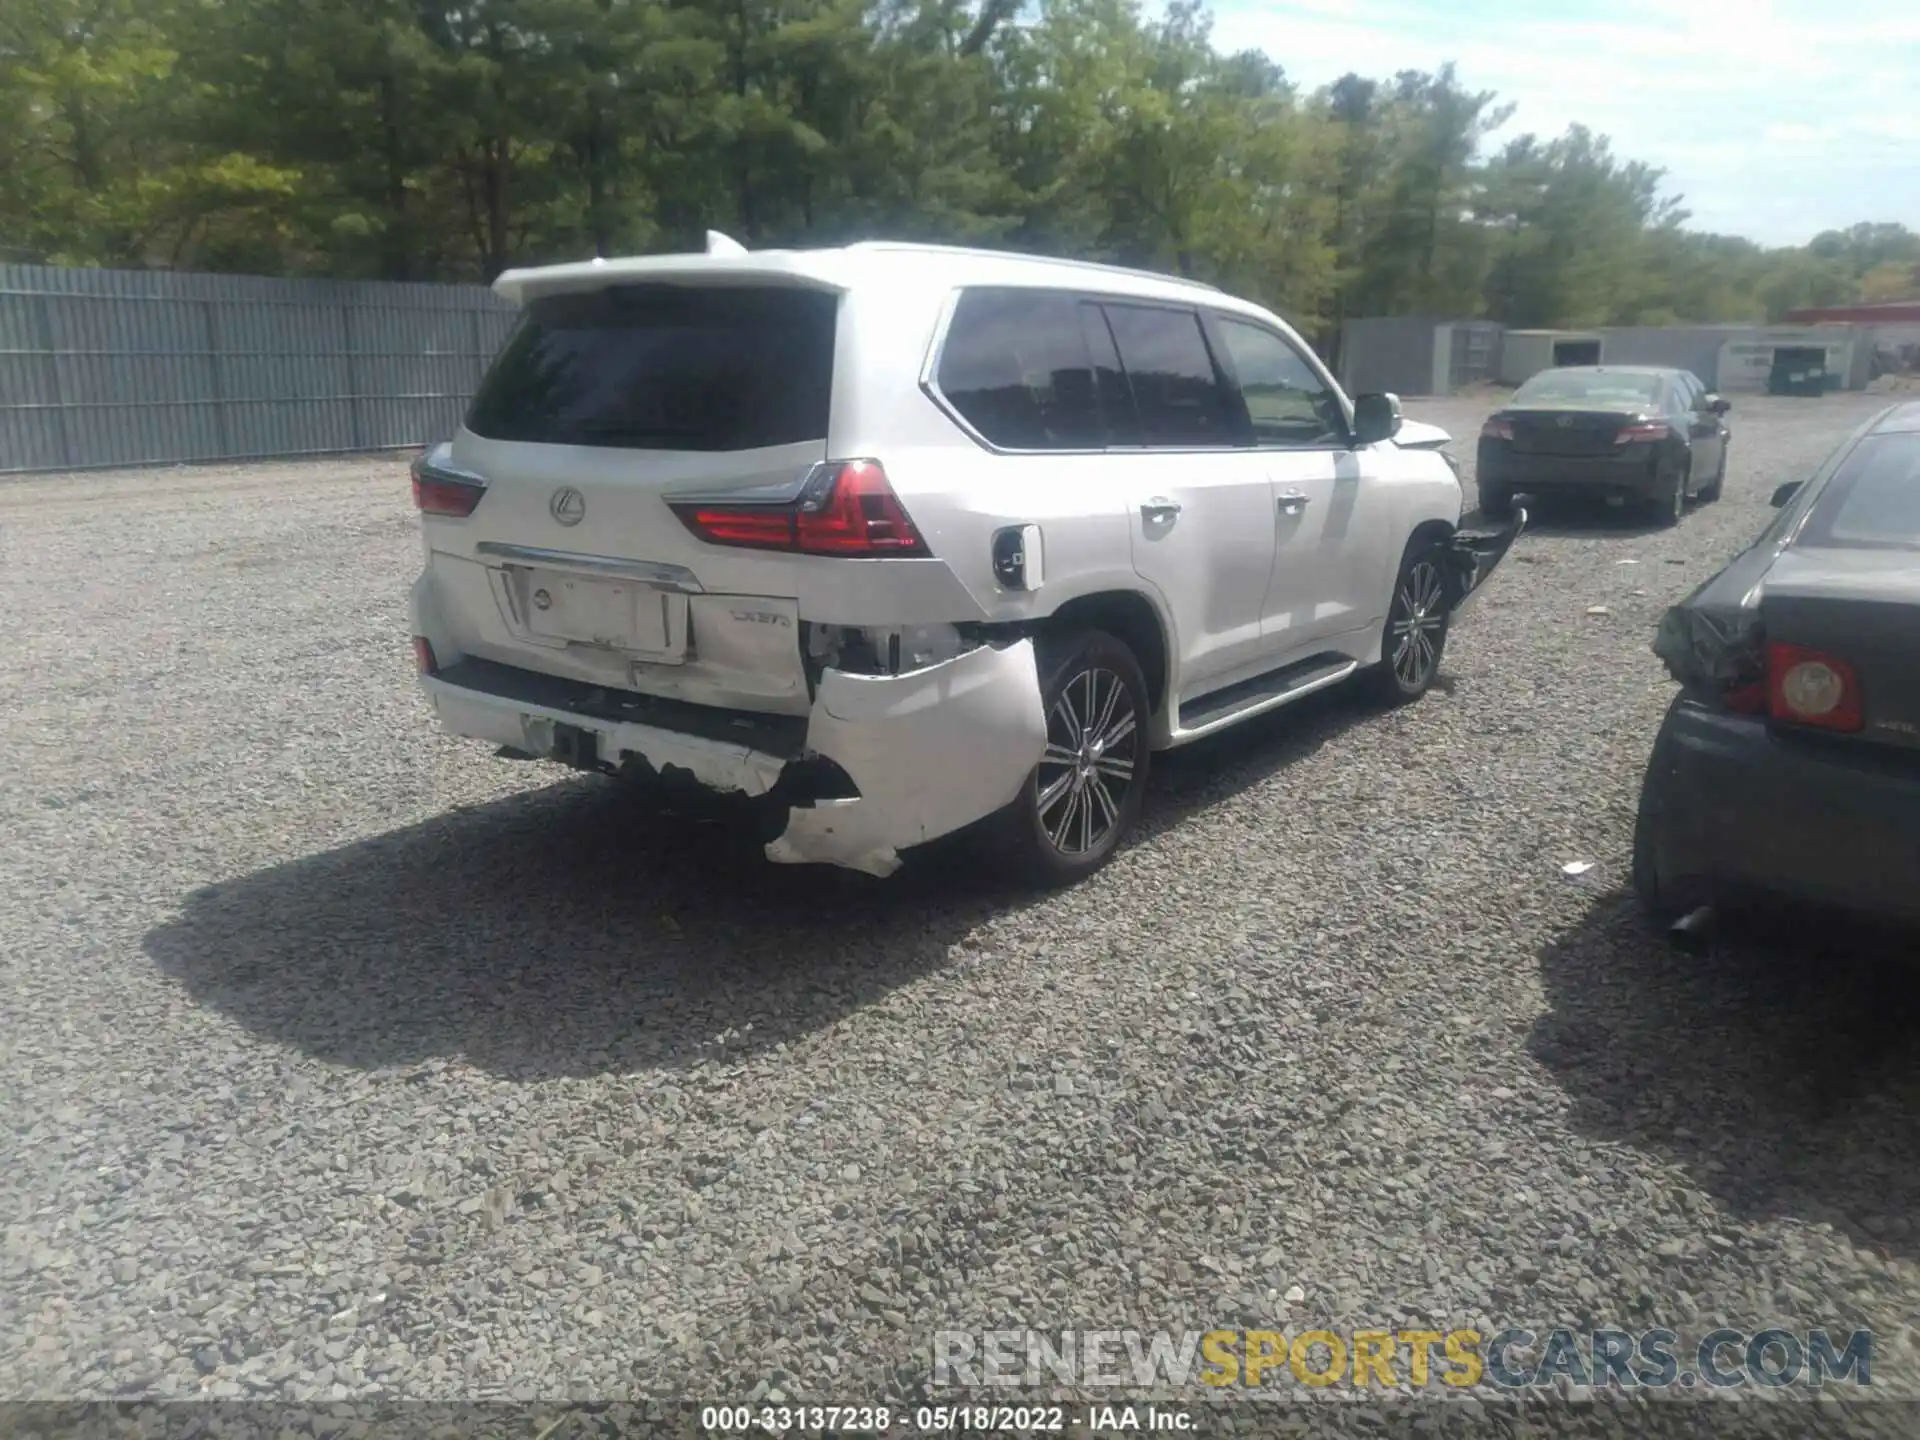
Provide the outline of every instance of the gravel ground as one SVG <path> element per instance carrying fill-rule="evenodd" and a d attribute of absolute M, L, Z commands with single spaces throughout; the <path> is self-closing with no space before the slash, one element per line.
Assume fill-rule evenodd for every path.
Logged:
<path fill-rule="evenodd" d="M 1816 402 L 1741 400 L 1726 498 L 1664 533 L 1557 515 L 1523 541 L 1453 638 L 1441 692 L 1392 715 L 1322 696 L 1161 764 L 1144 837 L 1090 884 L 1037 902 L 926 862 L 891 880 L 767 867 L 734 830 L 648 816 L 608 784 L 505 761 L 436 733 L 412 685 L 403 604 L 419 547 L 400 462 L 374 459 L 34 479 L 0 486 L 1 689 L 10 780 L 0 791 L 0 1214 L 0 1394 L 11 1396 L 767 1397 L 864 1403 L 923 1394 L 934 1329 L 1596 1323 L 1876 1328 L 1875 1390 L 1912 1393 L 1909 1323 L 1920 1303 L 1913 987 L 1845 933 L 1731 936 L 1706 960 L 1681 959 L 1644 931 L 1622 893 L 1638 778 L 1671 687 L 1648 647 L 1657 615 L 1759 530 L 1775 483 L 1802 475 L 1879 401 L 1847 395 Z M 1410 406 L 1454 430 L 1468 459 L 1484 401 Z M 1909 1431 L 1913 1410 L 1850 1407 L 1846 1428 Z"/>

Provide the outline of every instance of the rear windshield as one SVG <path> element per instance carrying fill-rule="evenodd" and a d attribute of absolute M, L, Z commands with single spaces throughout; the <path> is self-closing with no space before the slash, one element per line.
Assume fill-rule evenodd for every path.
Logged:
<path fill-rule="evenodd" d="M 1520 386 L 1512 399 L 1515 405 L 1542 404 L 1560 402 L 1589 407 L 1616 405 L 1648 406 L 1659 403 L 1662 381 L 1658 376 L 1595 372 L 1549 372 L 1537 375 Z"/>
<path fill-rule="evenodd" d="M 1843 462 L 1813 506 L 1795 544 L 1815 548 L 1920 550 L 1920 433 L 1899 432 L 1865 437 Z"/>
<path fill-rule="evenodd" d="M 486 376 L 468 412 L 467 429 L 489 439 L 537 443 L 691 451 L 731 451 L 823 440 L 827 438 L 838 297 L 832 293 L 789 287 L 653 285 L 622 286 L 535 299 Z"/>

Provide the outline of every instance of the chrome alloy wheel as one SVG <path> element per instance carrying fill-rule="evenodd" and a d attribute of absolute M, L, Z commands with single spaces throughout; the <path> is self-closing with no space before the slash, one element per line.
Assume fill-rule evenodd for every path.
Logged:
<path fill-rule="evenodd" d="M 1446 619 L 1441 573 L 1435 561 L 1423 559 L 1410 566 L 1401 579 L 1389 624 L 1392 643 L 1391 664 L 1397 680 L 1409 691 L 1419 690 L 1430 680 L 1439 660 Z"/>
<path fill-rule="evenodd" d="M 1068 681 L 1047 716 L 1047 744 L 1036 773 L 1036 806 L 1040 823 L 1052 846 L 1064 855 L 1082 855 L 1099 848 L 1118 822 L 1125 797 L 1134 782 L 1137 717 L 1131 696 L 1118 674 L 1103 668 L 1088 668 Z"/>

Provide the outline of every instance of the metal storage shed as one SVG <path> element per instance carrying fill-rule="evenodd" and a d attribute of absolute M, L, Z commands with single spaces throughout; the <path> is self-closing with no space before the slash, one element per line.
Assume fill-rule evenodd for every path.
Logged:
<path fill-rule="evenodd" d="M 1503 384 L 1518 386 L 1541 371 L 1557 367 L 1601 364 L 1604 358 L 1604 339 L 1598 332 L 1565 330 L 1506 330 L 1502 338 L 1499 378 Z"/>

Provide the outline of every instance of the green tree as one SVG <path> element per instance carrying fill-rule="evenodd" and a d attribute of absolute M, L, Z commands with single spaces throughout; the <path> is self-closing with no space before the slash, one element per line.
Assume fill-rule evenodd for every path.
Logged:
<path fill-rule="evenodd" d="M 1801 307 L 1920 294 L 1920 237 L 1900 225 L 1864 223 L 1779 250 L 1695 231 L 1658 170 L 1614 154 L 1606 139 L 1578 126 L 1552 140 L 1526 134 L 1487 151 L 1512 107 L 1461 84 L 1451 65 L 1376 79 L 1350 73 L 1316 94 L 1301 95 L 1271 56 L 1220 53 L 1199 0 L 1149 12 L 1136 0 L 252 0 L 12 0 L 0 9 L 0 233 L 10 258 L 80 264 L 153 265 L 398 279 L 487 279 L 508 265 L 697 245 L 711 226 L 754 246 L 827 244 L 872 236 L 992 244 L 1148 266 L 1197 277 L 1270 303 L 1332 350 L 1345 319 L 1368 314 L 1482 315 L 1530 326 L 1757 320 Z"/>
<path fill-rule="evenodd" d="M 12 0 L 0 10 L 0 233 L 14 258 L 63 264 L 136 266 L 191 263 L 221 249 L 267 258 L 279 237 L 268 212 L 292 192 L 297 176 L 241 152 L 203 143 L 182 120 L 191 110 L 193 87 L 180 71 L 173 36 L 189 16 L 166 0 Z"/>

